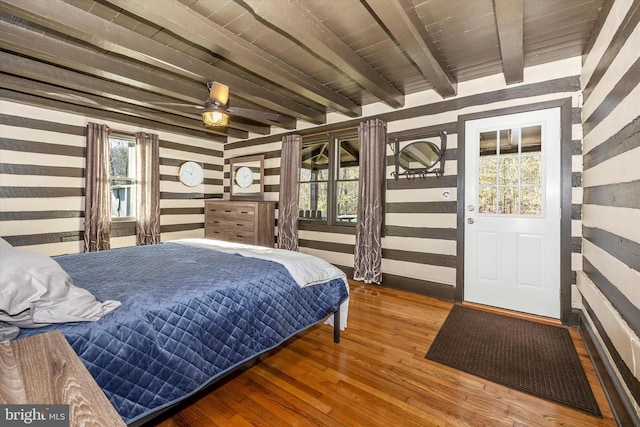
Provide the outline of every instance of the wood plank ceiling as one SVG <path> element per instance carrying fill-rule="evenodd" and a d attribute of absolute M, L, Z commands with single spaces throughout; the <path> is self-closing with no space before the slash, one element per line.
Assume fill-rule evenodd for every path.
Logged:
<path fill-rule="evenodd" d="M 148 127 L 174 128 L 225 142 L 228 137 L 247 138 L 250 132 L 269 135 L 273 126 L 295 130 L 299 120 L 315 124 L 325 124 L 327 112 L 336 112 L 349 117 L 361 117 L 363 105 L 381 101 L 396 109 L 403 106 L 406 95 L 433 88 L 442 98 L 455 96 L 458 82 L 503 72 L 508 84 L 522 81 L 524 67 L 581 55 L 589 41 L 604 0 L 165 0 L 0 0 L 0 98 L 84 113 L 116 121 L 126 121 Z M 253 120 L 232 116 L 227 128 L 204 129 L 198 107 L 208 98 L 207 82 L 217 81 L 230 86 L 230 106 L 279 113 L 278 120 Z"/>

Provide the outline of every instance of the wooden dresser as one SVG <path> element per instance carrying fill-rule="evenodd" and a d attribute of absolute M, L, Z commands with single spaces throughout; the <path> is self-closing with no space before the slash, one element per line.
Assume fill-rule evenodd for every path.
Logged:
<path fill-rule="evenodd" d="M 247 244 L 274 247 L 275 206 L 275 202 L 268 202 L 205 200 L 205 237 L 215 239 Z"/>

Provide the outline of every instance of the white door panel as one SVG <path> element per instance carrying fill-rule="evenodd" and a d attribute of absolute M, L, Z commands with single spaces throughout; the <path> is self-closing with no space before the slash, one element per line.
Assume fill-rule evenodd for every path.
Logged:
<path fill-rule="evenodd" d="M 543 247 L 543 243 L 544 237 L 540 235 L 520 234 L 518 237 L 517 249 L 518 259 L 518 263 L 517 267 L 518 271 L 518 286 L 528 286 L 532 287 L 543 288 L 542 275 L 542 270 L 544 270 Z"/>
<path fill-rule="evenodd" d="M 465 202 L 465 272 L 464 297 L 467 301 L 556 318 L 560 316 L 560 109 L 545 110 L 467 121 L 465 125 Z"/>
<path fill-rule="evenodd" d="M 498 233 L 490 232 L 478 232 L 477 239 L 477 249 L 476 249 L 478 258 L 477 269 L 477 276 L 479 280 L 490 281 L 497 282 L 499 278 L 498 274 L 499 268 L 499 258 L 495 255 L 499 253 L 499 247 L 500 236 Z"/>

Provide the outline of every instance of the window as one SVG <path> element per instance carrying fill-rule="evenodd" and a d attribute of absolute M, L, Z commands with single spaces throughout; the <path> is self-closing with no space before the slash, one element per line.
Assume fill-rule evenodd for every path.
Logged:
<path fill-rule="evenodd" d="M 300 222 L 316 223 L 330 225 L 355 225 L 357 218 L 359 167 L 359 146 L 357 130 L 347 132 L 333 133 L 303 138 L 302 151 L 302 164 L 299 181 L 299 218 Z"/>
<path fill-rule="evenodd" d="M 480 133 L 480 144 L 478 206 L 478 213 L 485 214 L 523 215 L 538 216 L 542 215 L 542 144 L 541 140 L 542 130 L 540 125 L 520 128 L 487 131 Z"/>
<path fill-rule="evenodd" d="M 136 215 L 136 205 L 135 201 L 136 193 L 136 173 L 135 169 L 136 161 L 135 139 L 132 135 L 116 134 L 112 134 L 109 138 L 110 156 L 110 181 L 111 203 L 111 216 L 113 220 L 134 219 Z"/>

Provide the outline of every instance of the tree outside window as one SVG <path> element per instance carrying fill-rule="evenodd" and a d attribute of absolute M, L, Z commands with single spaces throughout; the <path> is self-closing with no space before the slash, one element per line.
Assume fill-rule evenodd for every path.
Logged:
<path fill-rule="evenodd" d="M 542 133 L 541 125 L 520 128 L 485 131 L 480 133 L 480 143 L 478 183 L 478 213 L 483 214 L 540 216 L 543 212 Z"/>

